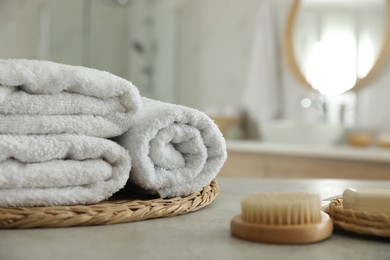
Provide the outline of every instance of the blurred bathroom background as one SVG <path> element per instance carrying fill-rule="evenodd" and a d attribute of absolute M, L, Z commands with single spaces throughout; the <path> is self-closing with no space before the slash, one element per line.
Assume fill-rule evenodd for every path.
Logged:
<path fill-rule="evenodd" d="M 390 127 L 390 57 L 384 45 L 388 37 L 387 0 L 332 1 L 320 0 L 297 1 L 291 0 L 65 0 L 0 0 L 0 58 L 18 58 L 41 59 L 105 70 L 132 81 L 144 96 L 197 108 L 211 116 L 219 126 L 228 140 L 251 140 L 270 143 L 341 146 L 351 145 L 372 147 L 372 140 L 381 135 L 383 142 L 389 141 Z M 296 3 L 300 3 L 294 15 L 293 8 Z M 356 140 L 348 141 L 353 134 L 357 135 Z"/>

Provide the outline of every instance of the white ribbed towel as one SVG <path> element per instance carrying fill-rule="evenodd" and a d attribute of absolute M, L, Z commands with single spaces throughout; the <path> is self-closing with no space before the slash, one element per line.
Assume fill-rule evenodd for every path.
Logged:
<path fill-rule="evenodd" d="M 128 179 L 131 166 L 131 162 L 128 152 L 118 144 L 106 139 L 70 134 L 62 134 L 58 135 L 0 135 L 0 206 L 6 207 L 13 206 L 64 205 L 96 203 L 109 197 L 124 186 Z"/>
<path fill-rule="evenodd" d="M 152 193 L 157 193 L 162 197 L 184 196 L 200 190 L 214 179 L 227 157 L 225 140 L 218 128 L 208 116 L 197 110 L 183 106 L 165 103 L 143 98 L 143 109 L 134 116 L 129 131 L 114 140 L 129 150 L 132 161 L 132 168 L 130 178 L 130 182 Z"/>
<path fill-rule="evenodd" d="M 67 65 L 46 61 L 13 59 L 0 61 L 0 134 L 44 134 L 75 133 L 101 137 L 112 137 L 122 134 L 128 129 L 131 115 L 139 109 L 142 103 L 138 90 L 131 82 L 106 72 L 84 67 Z"/>

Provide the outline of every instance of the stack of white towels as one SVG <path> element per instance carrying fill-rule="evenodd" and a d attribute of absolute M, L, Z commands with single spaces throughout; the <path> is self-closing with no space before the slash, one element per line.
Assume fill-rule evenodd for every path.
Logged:
<path fill-rule="evenodd" d="M 200 111 L 187 107 L 165 103 L 141 97 L 138 90 L 131 82 L 106 72 L 88 68 L 61 64 L 45 61 L 16 59 L 12 60 L 0 60 L 0 207 L 89 204 L 96 203 L 108 198 L 121 189 L 128 183 L 136 185 L 149 193 L 164 197 L 185 196 L 206 187 L 216 176 L 227 157 L 225 140 L 217 127 L 209 117 Z"/>

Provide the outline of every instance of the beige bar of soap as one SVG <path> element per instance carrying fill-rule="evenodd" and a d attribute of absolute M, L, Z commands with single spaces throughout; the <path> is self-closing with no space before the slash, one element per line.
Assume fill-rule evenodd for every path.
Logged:
<path fill-rule="evenodd" d="M 343 207 L 346 209 L 350 209 L 360 211 L 366 211 L 370 213 L 383 213 L 390 214 L 390 189 L 367 189 L 357 190 L 350 188 L 343 191 Z"/>

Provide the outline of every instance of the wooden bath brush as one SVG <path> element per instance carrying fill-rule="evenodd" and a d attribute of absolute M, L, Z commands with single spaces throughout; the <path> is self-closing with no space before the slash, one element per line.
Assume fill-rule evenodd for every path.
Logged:
<path fill-rule="evenodd" d="M 231 234 L 236 237 L 247 240 L 266 243 L 283 244 L 303 244 L 317 242 L 328 238 L 332 234 L 333 228 L 333 224 L 329 216 L 321 210 L 321 201 L 319 195 L 310 193 L 296 192 L 279 192 L 277 193 L 266 193 L 249 195 L 243 198 L 241 202 L 241 214 L 234 216 L 231 222 Z"/>

